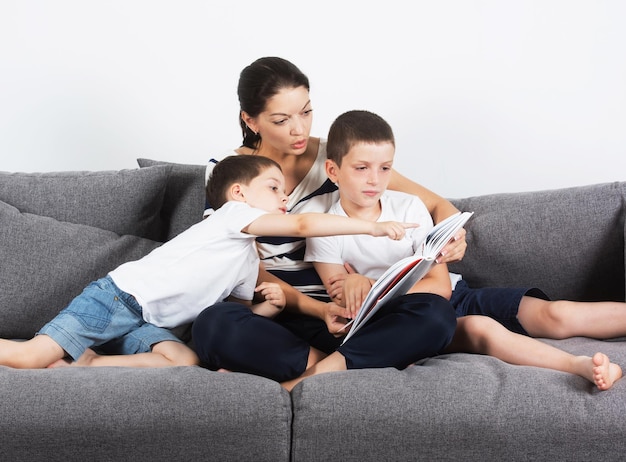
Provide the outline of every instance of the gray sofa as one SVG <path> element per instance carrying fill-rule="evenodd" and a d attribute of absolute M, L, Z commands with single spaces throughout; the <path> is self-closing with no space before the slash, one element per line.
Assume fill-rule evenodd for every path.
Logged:
<path fill-rule="evenodd" d="M 245 374 L 222 374 L 196 367 L 157 369 L 96 368 L 92 369 L 16 370 L 0 366 L 0 460 L 207 460 L 227 461 L 498 460 L 623 460 L 626 449 L 626 379 L 603 393 L 581 378 L 549 370 L 511 366 L 493 358 L 466 354 L 454 354 L 428 359 L 406 370 L 374 369 L 325 374 L 305 380 L 290 394 L 273 381 Z M 125 261 L 137 258 L 200 219 L 203 207 L 204 166 L 173 164 L 140 159 L 138 169 L 102 172 L 0 173 L 0 338 L 28 339 L 90 281 Z M 545 191 L 484 196 L 453 200 L 460 209 L 476 212 L 467 227 L 469 247 L 464 261 L 451 267 L 474 285 L 539 285 L 553 298 L 625 300 L 624 227 L 626 182 Z M 550 342 L 573 353 L 588 355 L 601 350 L 626 367 L 626 343 L 577 338 Z M 183 328 L 176 332 L 185 339 L 190 330 Z"/>

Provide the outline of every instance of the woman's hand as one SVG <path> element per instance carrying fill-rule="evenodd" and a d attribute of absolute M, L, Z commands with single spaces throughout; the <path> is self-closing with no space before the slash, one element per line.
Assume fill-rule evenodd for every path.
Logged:
<path fill-rule="evenodd" d="M 359 274 L 349 274 L 345 279 L 343 286 L 343 300 L 350 319 L 354 319 L 362 305 L 368 293 L 372 286 L 372 281 L 368 278 Z"/>
<path fill-rule="evenodd" d="M 347 310 L 333 302 L 326 303 L 326 307 L 324 319 L 326 323 L 329 332 L 338 338 L 346 334 L 345 324 L 349 321 L 347 317 Z"/>
<path fill-rule="evenodd" d="M 344 308 L 345 308 L 345 303 L 343 299 L 343 288 L 345 280 L 348 275 L 347 273 L 338 273 L 328 278 L 327 283 L 327 292 L 330 297 L 335 303 Z"/>
<path fill-rule="evenodd" d="M 349 263 L 345 263 L 344 266 L 346 273 L 338 273 L 328 278 L 326 286 L 333 301 L 347 310 L 344 316 L 352 320 L 358 312 L 374 281 L 364 276 L 357 273 Z"/>
<path fill-rule="evenodd" d="M 344 286 L 346 278 L 351 274 L 357 274 L 356 270 L 348 263 L 344 263 L 343 267 L 345 268 L 346 272 L 336 273 L 327 278 L 327 281 L 325 285 L 328 294 L 334 302 L 340 306 L 345 308 L 345 302 L 343 296 Z"/>

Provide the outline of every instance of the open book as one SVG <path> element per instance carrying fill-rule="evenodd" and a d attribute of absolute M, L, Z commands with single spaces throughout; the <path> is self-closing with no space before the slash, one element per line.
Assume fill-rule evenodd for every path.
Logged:
<path fill-rule="evenodd" d="M 405 294 L 421 279 L 428 273 L 443 248 L 471 217 L 474 212 L 459 212 L 435 225 L 422 244 L 423 250 L 421 256 L 411 256 L 400 260 L 386 270 L 383 274 L 372 286 L 355 318 L 343 328 L 351 327 L 343 341 L 343 344 L 388 301 L 393 298 Z"/>

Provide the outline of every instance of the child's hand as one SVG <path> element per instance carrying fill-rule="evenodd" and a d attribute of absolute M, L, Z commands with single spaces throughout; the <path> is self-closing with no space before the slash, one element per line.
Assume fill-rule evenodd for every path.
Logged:
<path fill-rule="evenodd" d="M 345 304 L 343 298 L 343 290 L 344 282 L 349 273 L 337 273 L 328 278 L 327 283 L 327 292 L 333 301 L 340 306 L 345 308 Z"/>
<path fill-rule="evenodd" d="M 343 300 L 350 319 L 354 319 L 362 305 L 372 285 L 372 281 L 368 278 L 359 274 L 348 274 L 344 280 L 343 287 Z"/>
<path fill-rule="evenodd" d="M 387 222 L 377 222 L 373 223 L 374 225 L 373 236 L 386 236 L 394 240 L 400 240 L 404 237 L 406 229 L 419 227 L 419 224 L 413 223 L 405 223 L 399 222 L 389 221 Z"/>
<path fill-rule="evenodd" d="M 286 298 L 284 293 L 279 284 L 270 282 L 263 282 L 255 288 L 255 292 L 261 294 L 265 300 L 265 301 L 274 306 L 280 310 L 284 309 L 286 302 Z"/>
<path fill-rule="evenodd" d="M 466 231 L 463 227 L 446 245 L 436 260 L 437 263 L 448 263 L 460 261 L 463 259 L 467 247 L 467 243 L 465 239 Z"/>

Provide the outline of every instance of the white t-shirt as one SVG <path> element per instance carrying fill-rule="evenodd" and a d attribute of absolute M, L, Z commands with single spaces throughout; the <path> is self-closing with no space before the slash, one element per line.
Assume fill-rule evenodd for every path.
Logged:
<path fill-rule="evenodd" d="M 377 280 L 387 268 L 402 258 L 414 255 L 422 255 L 422 243 L 433 226 L 432 218 L 425 205 L 418 197 L 403 193 L 388 190 L 381 197 L 381 214 L 377 221 L 395 221 L 415 223 L 419 223 L 420 227 L 407 229 L 404 238 L 397 241 L 383 237 L 375 237 L 367 235 L 353 235 L 307 238 L 305 261 L 341 264 L 350 263 L 358 273 Z M 346 216 L 345 212 L 338 201 L 330 208 L 329 213 L 339 215 Z"/>
<path fill-rule="evenodd" d="M 259 237 L 257 241 L 257 246 L 261 260 L 265 268 L 303 293 L 328 300 L 328 296 L 318 276 L 311 263 L 304 261 L 305 239 L 293 237 Z M 307 174 L 288 197 L 288 213 L 292 214 L 310 212 L 325 213 L 338 199 L 338 192 L 336 187 L 327 177 L 325 168 L 326 154 L 326 141 L 321 138 L 316 160 Z M 206 174 L 207 181 L 213 168 L 220 159 L 211 159 L 207 167 Z M 228 155 L 237 155 L 236 151 L 228 151 L 222 158 Z"/>
<path fill-rule="evenodd" d="M 142 307 L 144 320 L 160 327 L 172 328 L 193 321 L 201 311 L 231 295 L 244 300 L 252 300 L 258 275 L 259 259 L 255 244 L 255 236 L 240 231 L 267 211 L 251 207 L 243 202 L 231 201 L 225 204 L 206 219 L 196 224 L 139 260 L 123 264 L 109 274 L 120 289 L 134 296 Z"/>

